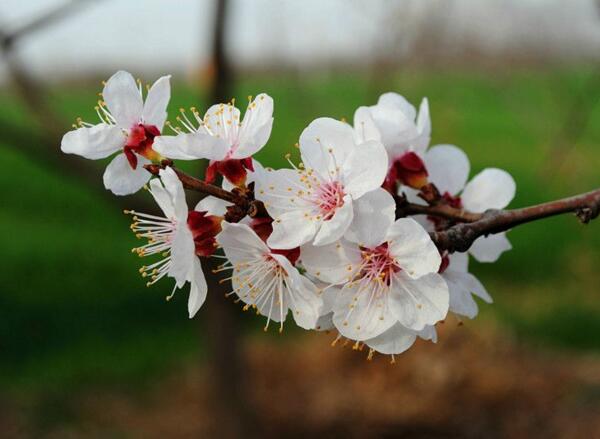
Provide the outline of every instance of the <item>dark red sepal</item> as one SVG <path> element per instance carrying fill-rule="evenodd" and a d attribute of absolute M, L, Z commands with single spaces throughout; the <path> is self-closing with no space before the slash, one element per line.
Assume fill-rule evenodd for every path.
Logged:
<path fill-rule="evenodd" d="M 138 161 L 136 154 L 140 155 L 154 161 L 158 161 L 161 157 L 157 152 L 152 149 L 153 142 L 155 137 L 160 135 L 160 131 L 155 125 L 150 125 L 138 124 L 131 128 L 126 143 L 123 150 L 132 169 L 136 170 Z"/>
<path fill-rule="evenodd" d="M 207 215 L 207 212 L 193 211 L 189 211 L 187 222 L 188 227 L 192 233 L 194 239 L 196 256 L 211 256 L 216 251 L 216 236 L 221 230 L 222 217 L 211 215 Z"/>
<path fill-rule="evenodd" d="M 238 187 L 244 187 L 246 182 L 247 174 L 247 170 L 254 171 L 253 165 L 251 157 L 243 159 L 227 159 L 220 161 L 211 162 L 206 171 L 205 180 L 208 183 L 213 183 L 217 174 L 221 175 L 234 185 Z"/>

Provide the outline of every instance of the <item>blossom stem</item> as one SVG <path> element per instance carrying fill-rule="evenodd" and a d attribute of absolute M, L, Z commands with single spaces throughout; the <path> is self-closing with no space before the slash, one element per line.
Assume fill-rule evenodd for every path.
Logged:
<path fill-rule="evenodd" d="M 441 250 L 458 251 L 463 252 L 469 249 L 477 238 L 506 231 L 516 226 L 541 219 L 566 213 L 574 213 L 581 222 L 585 224 L 597 217 L 600 212 L 600 188 L 590 192 L 537 205 L 518 209 L 506 210 L 489 210 L 482 214 L 478 220 L 460 222 L 443 231 L 434 232 L 430 234 L 433 241 Z M 430 207 L 422 206 L 425 214 L 429 209 L 441 207 L 437 206 Z M 457 218 L 462 217 L 457 211 Z"/>
<path fill-rule="evenodd" d="M 242 196 L 230 191 L 221 188 L 215 185 L 207 183 L 186 173 L 181 170 L 174 167 L 170 161 L 164 161 L 159 165 L 152 164 L 143 166 L 152 174 L 157 176 L 160 170 L 168 166 L 173 169 L 183 184 L 184 188 L 202 193 L 206 195 L 211 195 L 215 197 L 232 203 L 244 208 L 248 208 L 249 203 L 246 197 Z"/>

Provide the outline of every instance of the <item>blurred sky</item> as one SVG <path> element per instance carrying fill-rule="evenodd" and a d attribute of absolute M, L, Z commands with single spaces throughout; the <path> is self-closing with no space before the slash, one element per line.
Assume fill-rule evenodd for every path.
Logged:
<path fill-rule="evenodd" d="M 491 56 L 528 52 L 556 57 L 597 57 L 600 53 L 600 20 L 596 0 L 323 0 L 282 1 L 262 0 L 232 0 L 229 48 L 234 62 L 245 66 L 258 67 L 266 66 L 304 68 L 340 62 L 360 64 L 386 54 L 398 59 L 414 56 L 415 41 L 429 35 L 438 39 L 434 47 L 451 56 L 468 45 Z M 62 21 L 26 38 L 19 44 L 18 53 L 28 67 L 39 75 L 50 79 L 112 71 L 118 68 L 159 71 L 190 71 L 201 66 L 208 60 L 214 4 L 211 0 L 96 0 Z M 0 24 L 4 30 L 13 29 L 66 0 L 1 0 L 0 5 Z M 0 80 L 4 68 L 0 62 Z"/>

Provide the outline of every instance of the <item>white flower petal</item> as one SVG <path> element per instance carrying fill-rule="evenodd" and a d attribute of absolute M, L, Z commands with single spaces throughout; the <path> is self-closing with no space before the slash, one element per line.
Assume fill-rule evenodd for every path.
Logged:
<path fill-rule="evenodd" d="M 493 302 L 492 298 L 478 279 L 470 273 L 451 270 L 446 270 L 442 275 L 448 284 L 450 296 L 450 302 L 449 309 L 453 312 L 473 319 L 478 314 L 478 307 L 476 302 L 472 296 L 474 294 L 486 302 L 491 303 Z"/>
<path fill-rule="evenodd" d="M 493 262 L 497 261 L 501 254 L 513 248 L 505 233 L 497 233 L 499 234 L 490 235 L 486 237 L 480 237 L 474 242 L 468 252 L 476 258 L 480 262 Z"/>
<path fill-rule="evenodd" d="M 431 325 L 427 326 L 422 330 L 420 331 L 417 331 L 417 335 L 421 338 L 425 340 L 429 340 L 433 342 L 433 343 L 437 343 L 437 332 L 435 326 Z"/>
<path fill-rule="evenodd" d="M 329 244 L 340 239 L 348 229 L 353 219 L 353 204 L 350 196 L 346 195 L 343 199 L 344 202 L 342 206 L 336 210 L 332 218 L 326 221 L 322 221 L 319 229 L 314 238 L 313 245 L 318 246 Z"/>
<path fill-rule="evenodd" d="M 347 156 L 355 147 L 353 129 L 347 124 L 331 118 L 318 118 L 309 124 L 301 134 L 299 143 L 302 159 L 307 170 L 313 170 L 324 179 L 330 179 L 332 175 L 337 173 L 337 168 L 343 164 Z"/>
<path fill-rule="evenodd" d="M 390 309 L 389 302 L 389 293 L 378 294 L 375 287 L 375 280 L 367 285 L 359 282 L 346 284 L 342 289 L 335 304 L 333 321 L 339 332 L 344 336 L 353 340 L 361 341 L 376 337 L 384 332 L 397 322 Z"/>
<path fill-rule="evenodd" d="M 199 258 L 194 257 L 191 276 L 190 279 L 190 290 L 188 302 L 188 308 L 189 318 L 193 318 L 205 301 L 207 294 L 207 284 L 201 265 Z"/>
<path fill-rule="evenodd" d="M 396 324 L 383 333 L 376 337 L 365 341 L 365 344 L 376 351 L 385 354 L 399 354 L 409 349 L 413 345 L 416 340 L 416 335 L 414 331 L 409 330 L 398 323 Z"/>
<path fill-rule="evenodd" d="M 142 118 L 145 124 L 153 125 L 162 131 L 162 129 L 167 117 L 167 108 L 170 98 L 170 79 L 171 75 L 167 75 L 157 79 L 148 92 L 143 108 Z"/>
<path fill-rule="evenodd" d="M 377 105 L 369 107 L 371 114 L 380 133 L 382 141 L 391 158 L 397 158 L 405 152 L 411 149 L 413 141 L 419 137 L 419 133 L 415 124 L 416 111 L 413 106 L 409 103 L 401 96 L 395 93 L 386 93 L 379 98 Z"/>
<path fill-rule="evenodd" d="M 162 184 L 160 179 L 155 178 L 149 182 L 150 192 L 153 197 L 161 209 L 164 213 L 166 218 L 175 218 L 175 212 L 174 201 L 171 196 L 171 194 L 166 190 Z"/>
<path fill-rule="evenodd" d="M 401 218 L 394 223 L 388 230 L 386 239 L 389 244 L 389 250 L 405 273 L 412 278 L 417 278 L 429 273 L 437 273 L 441 263 L 441 258 L 438 250 L 427 232 L 417 222 L 410 218 Z"/>
<path fill-rule="evenodd" d="M 492 298 L 483 285 L 475 276 L 469 273 L 469 278 L 466 284 L 471 292 L 472 293 L 484 301 L 490 304 L 494 302 Z"/>
<path fill-rule="evenodd" d="M 378 100 L 378 105 L 380 105 L 396 109 L 400 111 L 409 119 L 414 121 L 417 117 L 417 113 L 415 107 L 405 98 L 401 95 L 397 93 L 393 92 L 388 92 L 381 95 Z"/>
<path fill-rule="evenodd" d="M 336 327 L 335 326 L 333 322 L 333 312 L 329 312 L 329 313 L 320 316 L 316 323 L 315 328 L 315 330 L 320 331 L 328 331 L 332 330 Z"/>
<path fill-rule="evenodd" d="M 215 160 L 223 160 L 229 149 L 229 145 L 225 139 L 212 136 L 204 132 L 198 131 L 199 132 L 177 134 L 176 136 L 159 136 L 155 138 L 153 145 L 154 150 L 165 157 L 173 159 L 188 160 L 204 159 Z"/>
<path fill-rule="evenodd" d="M 429 112 L 429 107 L 427 98 L 423 98 L 421 102 L 417 119 L 416 124 L 418 135 L 412 142 L 412 146 L 415 152 L 420 154 L 424 154 L 429 144 L 431 137 L 431 124 Z"/>
<path fill-rule="evenodd" d="M 468 268 L 469 258 L 468 253 L 456 252 L 448 255 L 449 263 L 447 270 L 457 271 L 462 272 L 467 272 Z"/>
<path fill-rule="evenodd" d="M 338 284 L 348 282 L 349 278 L 355 270 L 348 270 L 348 266 L 358 267 L 361 260 L 360 250 L 357 246 L 342 240 L 340 242 L 318 247 L 308 244 L 302 246 L 300 256 L 302 264 L 309 274 L 327 283 Z"/>
<path fill-rule="evenodd" d="M 227 211 L 227 207 L 234 205 L 219 198 L 212 196 L 207 196 L 200 201 L 196 206 L 194 210 L 202 212 L 206 212 L 210 215 L 219 216 L 224 216 Z"/>
<path fill-rule="evenodd" d="M 253 174 L 255 182 L 255 197 L 264 203 L 267 210 L 271 217 L 275 218 L 289 211 L 296 210 L 302 208 L 308 209 L 307 203 L 303 201 L 300 192 L 304 193 L 308 192 L 306 186 L 301 180 L 301 176 L 297 171 L 289 169 L 281 169 L 274 171 L 259 171 Z"/>
<path fill-rule="evenodd" d="M 185 197 L 185 194 L 182 183 L 173 169 L 169 167 L 159 170 L 159 175 L 161 180 L 173 201 L 174 211 L 176 218 L 180 221 L 187 221 L 188 209 Z"/>
<path fill-rule="evenodd" d="M 249 157 L 258 152 L 267 142 L 271 133 L 273 121 L 273 100 L 269 95 L 262 93 L 257 96 L 252 103 L 250 103 L 246 111 L 239 133 L 239 146 L 233 151 L 232 158 L 240 159 Z"/>
<path fill-rule="evenodd" d="M 253 171 L 248 170 L 247 183 L 256 182 L 265 177 L 263 177 L 267 172 L 261 163 L 257 160 L 253 158 L 252 163 Z M 234 186 L 229 182 L 225 178 L 223 181 L 223 188 L 227 190 L 231 190 Z"/>
<path fill-rule="evenodd" d="M 478 312 L 478 308 L 477 304 L 473 298 L 468 285 L 470 273 L 447 270 L 442 275 L 448 286 L 450 299 L 449 302 L 449 310 L 459 315 L 474 319 Z"/>
<path fill-rule="evenodd" d="M 426 325 L 433 325 L 446 317 L 449 305 L 449 293 L 447 284 L 441 276 L 436 273 L 432 273 L 417 279 L 412 279 L 401 272 L 394 276 L 389 301 L 391 311 L 396 319 L 407 328 L 419 331 L 424 329 Z"/>
<path fill-rule="evenodd" d="M 289 299 L 288 288 L 285 284 L 281 285 L 281 291 L 278 290 L 279 281 L 275 276 L 275 272 L 269 271 L 264 274 L 261 285 L 275 285 L 275 287 L 267 292 L 266 290 L 257 290 L 249 285 L 249 282 L 245 281 L 239 276 L 232 277 L 232 285 L 237 296 L 245 303 L 251 305 L 256 305 L 256 309 L 258 313 L 264 316 L 268 316 L 269 321 L 278 322 L 285 321 L 289 307 Z M 281 294 L 276 294 L 277 290 Z"/>
<path fill-rule="evenodd" d="M 503 170 L 495 168 L 486 168 L 474 177 L 466 186 L 461 196 L 463 207 L 468 211 L 479 213 L 483 212 L 489 209 L 502 209 L 506 207 L 514 197 L 516 190 L 516 183 L 510 174 Z"/>
<path fill-rule="evenodd" d="M 127 139 L 126 135 L 121 128 L 113 125 L 103 124 L 99 124 L 91 127 L 83 127 L 68 132 L 63 136 L 61 144 L 61 150 L 65 153 L 78 155 L 93 160 L 105 158 L 124 147 Z"/>
<path fill-rule="evenodd" d="M 122 153 L 114 157 L 107 167 L 103 175 L 103 180 L 105 187 L 116 195 L 127 195 L 132 194 L 138 191 L 147 183 L 151 176 L 149 172 L 145 170 L 143 166 L 152 162 L 141 156 L 137 156 L 138 161 L 136 169 L 132 169 L 124 153 Z"/>
<path fill-rule="evenodd" d="M 323 304 L 320 310 L 320 315 L 332 315 L 333 311 L 337 298 L 341 291 L 341 288 L 327 285 L 322 283 L 314 283 L 322 292 L 320 293 L 323 303 Z"/>
<path fill-rule="evenodd" d="M 219 245 L 222 246 L 228 259 L 234 264 L 242 263 L 250 257 L 258 257 L 271 252 L 265 244 L 248 225 L 237 223 L 230 223 L 222 221 L 222 231 L 217 235 L 216 239 Z"/>
<path fill-rule="evenodd" d="M 304 212 L 300 210 L 293 210 L 285 213 L 276 218 L 273 223 L 273 231 L 267 241 L 269 247 L 275 249 L 289 249 L 297 247 L 312 240 L 317 230 L 317 221 L 306 217 Z"/>
<path fill-rule="evenodd" d="M 195 246 L 192 233 L 185 223 L 177 227 L 173 235 L 171 245 L 171 262 L 167 276 L 175 279 L 179 289 L 185 282 L 189 280 L 191 271 L 193 268 L 193 262 L 195 257 Z"/>
<path fill-rule="evenodd" d="M 408 186 L 400 185 L 398 190 L 398 194 L 404 194 L 409 202 L 425 206 L 427 205 L 427 202 L 417 195 L 420 193 L 420 190 L 414 189 Z"/>
<path fill-rule="evenodd" d="M 300 274 L 287 258 L 282 255 L 276 254 L 271 254 L 271 257 L 277 261 L 284 269 L 288 275 L 289 282 L 288 289 L 289 298 L 288 303 L 289 308 L 292 312 L 295 321 L 297 325 L 305 329 L 314 329 L 320 314 L 320 310 L 323 306 L 323 302 L 317 291 L 316 286 L 308 279 Z"/>
<path fill-rule="evenodd" d="M 240 110 L 231 104 L 216 104 L 211 106 L 205 114 L 203 121 L 207 132 L 215 137 L 220 138 L 226 141 L 228 146 L 227 148 L 228 152 L 234 145 L 238 138 L 240 118 Z"/>
<path fill-rule="evenodd" d="M 382 144 L 376 141 L 369 141 L 357 146 L 347 157 L 342 166 L 342 173 L 344 177 L 344 190 L 356 199 L 368 192 L 379 188 L 383 182 L 388 171 L 388 159 L 386 151 Z"/>
<path fill-rule="evenodd" d="M 117 125 L 125 129 L 129 129 L 136 124 L 140 123 L 143 110 L 143 103 L 142 96 L 134 78 L 130 73 L 123 71 L 118 71 L 107 81 L 102 93 L 102 95 L 108 109 L 116 121 Z"/>
<path fill-rule="evenodd" d="M 357 109 L 354 115 L 354 126 L 355 140 L 357 144 L 360 144 L 370 140 L 381 142 L 381 135 L 371 115 L 369 108 L 362 106 Z"/>
<path fill-rule="evenodd" d="M 396 205 L 394 199 L 389 192 L 381 188 L 379 188 L 366 194 L 353 202 L 354 214 L 353 220 L 345 236 L 349 240 L 369 248 L 373 248 L 382 243 L 385 239 L 387 231 L 395 220 L 395 211 Z"/>
<path fill-rule="evenodd" d="M 409 218 L 411 218 L 417 222 L 426 232 L 430 233 L 435 231 L 435 224 L 431 221 L 429 220 L 427 215 L 414 215 Z"/>
<path fill-rule="evenodd" d="M 435 185 L 442 195 L 447 192 L 451 195 L 455 195 L 463 189 L 468 178 L 470 167 L 469 160 L 464 152 L 456 146 L 443 144 L 434 146 L 427 151 L 424 156 L 424 161 L 429 177 L 429 181 Z"/>

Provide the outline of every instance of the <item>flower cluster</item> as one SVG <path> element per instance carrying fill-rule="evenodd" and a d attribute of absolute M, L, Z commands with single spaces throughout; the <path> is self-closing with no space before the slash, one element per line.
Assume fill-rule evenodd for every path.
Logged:
<path fill-rule="evenodd" d="M 515 194 L 515 183 L 507 172 L 493 168 L 484 169 L 469 181 L 470 165 L 465 153 L 454 145 L 430 145 L 431 129 L 428 102 L 425 98 L 418 109 L 397 93 L 384 93 L 375 105 L 356 109 L 353 125 L 327 117 L 315 119 L 302 131 L 298 143 L 301 161 L 285 169 L 264 168 L 254 157 L 270 138 L 273 121 L 274 100 L 265 93 L 251 99 L 243 117 L 234 102 L 212 105 L 202 117 L 196 109 L 180 110 L 175 123 L 165 122 L 170 94 L 169 75 L 158 79 L 148 90 L 144 101 L 142 84 L 122 70 L 106 81 L 97 109 L 100 122 L 95 125 L 81 121 L 62 138 L 62 151 L 98 160 L 116 154 L 103 174 L 105 187 L 117 195 L 133 194 L 145 186 L 164 214 L 158 215 L 127 210 L 133 217 L 132 231 L 147 243 L 133 250 L 141 257 L 152 256 L 158 258 L 139 270 L 151 286 L 166 276 L 176 281 L 171 294 L 189 282 L 188 316 L 193 317 L 205 300 L 208 288 L 200 260 L 209 257 L 226 259 L 214 272 L 226 272 L 231 283 L 230 295 L 266 318 L 265 331 L 273 321 L 281 330 L 289 313 L 302 329 L 337 330 L 339 338 L 351 340 L 357 350 L 368 346 L 370 358 L 374 352 L 395 355 L 407 350 L 418 338 L 437 341 L 435 325 L 447 318 L 448 312 L 470 318 L 477 316 L 478 306 L 473 295 L 487 302 L 493 301 L 481 283 L 468 270 L 469 253 L 479 262 L 493 262 L 511 246 L 504 232 L 477 239 L 467 253 L 452 253 L 436 247 L 429 233 L 446 230 L 458 221 L 449 217 L 424 214 L 404 216 L 398 207 L 405 203 L 425 206 L 446 206 L 458 212 L 480 213 L 506 207 Z M 192 179 L 173 166 L 173 160 L 199 160 L 209 160 L 203 180 L 194 178 L 208 195 L 192 211 L 187 206 L 182 178 Z M 221 175 L 222 186 L 213 185 Z M 163 133 L 165 124 L 172 132 Z"/>

